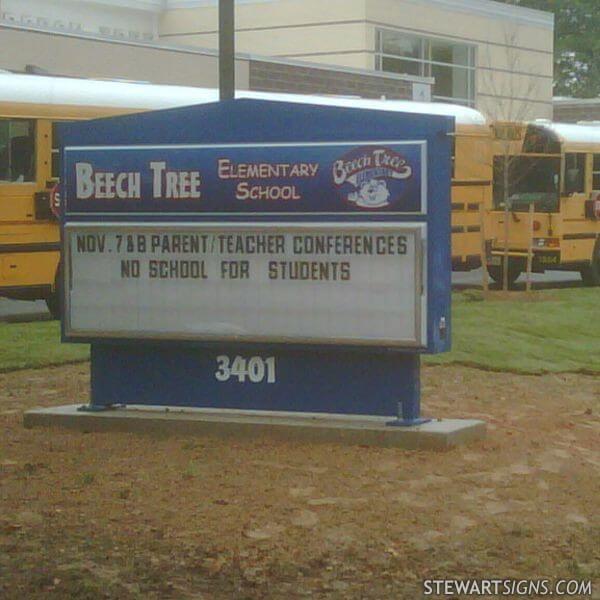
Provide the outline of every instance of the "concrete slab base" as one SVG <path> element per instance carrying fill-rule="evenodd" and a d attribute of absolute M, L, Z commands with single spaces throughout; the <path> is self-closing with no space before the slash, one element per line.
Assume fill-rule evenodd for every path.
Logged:
<path fill-rule="evenodd" d="M 415 427 L 392 427 L 386 424 L 391 418 L 303 413 L 294 414 L 277 412 L 160 407 L 132 406 L 100 412 L 82 412 L 77 410 L 80 405 L 67 405 L 56 407 L 36 409 L 24 413 L 24 424 L 25 428 L 40 427 L 59 427 L 85 432 L 130 432 L 160 434 L 199 435 L 214 435 L 225 437 L 257 439 L 265 437 L 287 441 L 291 440 L 311 443 L 320 442 L 414 449 L 442 450 L 485 438 L 486 426 L 484 421 L 451 419 L 435 420 Z"/>

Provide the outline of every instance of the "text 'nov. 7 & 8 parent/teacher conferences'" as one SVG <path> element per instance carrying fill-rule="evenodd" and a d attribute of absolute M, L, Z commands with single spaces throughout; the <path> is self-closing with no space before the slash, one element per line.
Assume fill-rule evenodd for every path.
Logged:
<path fill-rule="evenodd" d="M 179 233 L 113 233 L 89 233 L 76 235 L 73 249 L 78 255 L 97 254 L 114 257 L 119 264 L 121 278 L 178 279 L 208 279 L 212 278 L 242 280 L 265 274 L 269 280 L 332 281 L 351 281 L 352 258 L 404 257 L 408 250 L 408 238 L 404 235 L 393 233 L 265 233 L 243 232 Z"/>

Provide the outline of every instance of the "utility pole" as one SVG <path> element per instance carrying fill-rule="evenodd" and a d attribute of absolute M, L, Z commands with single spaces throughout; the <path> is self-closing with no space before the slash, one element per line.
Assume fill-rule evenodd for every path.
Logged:
<path fill-rule="evenodd" d="M 235 29 L 234 10 L 235 0 L 219 0 L 219 88 L 221 101 L 235 98 Z"/>

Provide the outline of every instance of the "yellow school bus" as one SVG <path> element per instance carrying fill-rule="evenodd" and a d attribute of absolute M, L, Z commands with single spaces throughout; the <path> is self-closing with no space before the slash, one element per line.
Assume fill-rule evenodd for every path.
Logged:
<path fill-rule="evenodd" d="M 214 90 L 126 83 L 121 82 L 0 73 L 0 296 L 25 300 L 44 299 L 54 316 L 58 312 L 56 286 L 59 257 L 59 231 L 57 218 L 50 207 L 50 194 L 58 180 L 59 169 L 56 142 L 56 122 L 73 121 L 213 101 L 217 99 Z"/>
<path fill-rule="evenodd" d="M 488 237 L 484 225 L 491 205 L 492 183 L 493 136 L 491 125 L 479 111 L 464 106 L 440 103 L 422 103 L 407 101 L 377 100 L 331 97 L 305 96 L 289 96 L 278 94 L 266 94 L 258 92 L 248 92 L 255 97 L 277 99 L 290 99 L 294 101 L 328 105 L 353 107 L 369 109 L 440 115 L 453 117 L 455 121 L 455 132 L 453 136 L 451 204 L 451 243 L 452 269 L 456 271 L 467 271 L 485 265 L 485 241 Z"/>
<path fill-rule="evenodd" d="M 484 265 L 485 244 L 489 236 L 487 221 L 491 203 L 493 174 L 492 169 L 492 128 L 483 118 L 476 120 L 457 119 L 453 159 L 452 198 L 451 212 L 452 226 L 452 267 L 454 271 L 467 271 Z"/>
<path fill-rule="evenodd" d="M 56 123 L 210 102 L 218 100 L 218 90 L 108 81 L 0 73 L 0 296 L 25 300 L 45 299 L 52 314 L 58 314 L 56 286 L 59 261 L 59 231 L 57 218 L 50 207 L 50 195 L 58 180 L 59 167 L 56 143 Z M 452 206 L 452 260 L 455 268 L 466 269 L 481 265 L 481 238 L 478 206 L 489 203 L 491 194 L 490 131 L 484 117 L 474 109 L 443 104 L 249 92 L 237 92 L 240 97 L 450 116 L 455 118 Z"/>
<path fill-rule="evenodd" d="M 456 271 L 468 271 L 484 265 L 485 259 L 485 241 L 487 237 L 484 226 L 491 203 L 493 172 L 492 174 L 493 142 L 492 129 L 486 118 L 478 111 L 463 106 L 439 103 L 421 103 L 406 101 L 351 99 L 345 98 L 302 96 L 293 96 L 299 101 L 330 105 L 425 114 L 433 114 L 453 117 L 455 121 L 455 132 L 453 136 L 451 205 L 451 243 L 452 269 Z M 279 96 L 261 94 L 260 97 Z"/>
<path fill-rule="evenodd" d="M 532 248 L 532 271 L 541 273 L 548 269 L 579 271 L 586 285 L 600 285 L 600 126 L 593 125 L 552 123 L 548 121 L 537 121 L 514 128 L 517 133 L 505 148 L 509 152 L 495 153 L 494 168 L 493 204 L 490 213 L 490 249 L 487 260 L 490 276 L 497 282 L 502 282 L 505 251 L 508 247 L 508 283 L 512 284 L 526 268 L 528 252 Z M 534 212 L 532 223 L 529 212 L 532 203 Z M 504 181 L 509 181 L 506 193 Z M 505 212 L 506 199 L 509 208 Z"/>

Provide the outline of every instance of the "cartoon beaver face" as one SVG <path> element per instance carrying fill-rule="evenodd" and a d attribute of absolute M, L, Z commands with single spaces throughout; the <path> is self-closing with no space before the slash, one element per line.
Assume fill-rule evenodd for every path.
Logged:
<path fill-rule="evenodd" d="M 383 180 L 371 179 L 361 185 L 356 202 L 362 206 L 374 207 L 385 206 L 388 202 L 390 194 L 385 181 Z"/>

